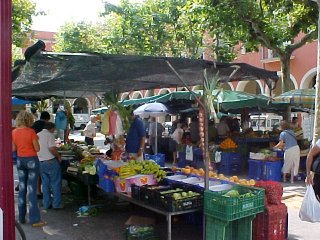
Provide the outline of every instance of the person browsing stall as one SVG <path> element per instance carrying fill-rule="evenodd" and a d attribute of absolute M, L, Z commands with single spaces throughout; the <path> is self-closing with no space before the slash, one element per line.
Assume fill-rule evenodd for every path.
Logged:
<path fill-rule="evenodd" d="M 132 111 L 130 118 L 130 122 L 131 124 L 126 137 L 126 144 L 125 149 L 128 156 L 130 158 L 141 161 L 143 160 L 143 153 L 145 142 L 145 131 L 144 126 L 142 121 L 139 117 L 134 115 Z"/>
<path fill-rule="evenodd" d="M 55 209 L 61 208 L 61 185 L 62 181 L 61 170 L 60 166 L 61 158 L 55 143 L 54 132 L 55 128 L 55 124 L 50 122 L 46 122 L 43 130 L 37 134 L 39 138 L 40 150 L 38 153 L 38 157 L 40 162 L 40 173 L 42 182 L 43 200 L 43 207 L 48 210 L 51 206 Z M 51 191 L 53 196 L 51 201 Z"/>
<path fill-rule="evenodd" d="M 281 121 L 280 123 L 280 127 L 282 131 L 280 134 L 278 144 L 274 146 L 274 149 L 284 149 L 284 164 L 282 169 L 283 175 L 283 182 L 286 182 L 286 177 L 290 172 L 291 176 L 291 183 L 295 182 L 294 181 L 294 176 L 298 174 L 300 158 L 300 149 L 297 143 L 296 137 L 293 131 L 290 127 L 290 123 L 286 121 Z"/>
<path fill-rule="evenodd" d="M 19 222 L 23 224 L 26 222 L 27 206 L 26 199 L 27 201 L 27 193 L 28 191 L 29 211 L 29 222 L 32 227 L 41 227 L 47 224 L 43 221 L 42 221 L 40 217 L 40 213 L 38 205 L 37 196 L 36 190 L 39 173 L 39 160 L 37 154 L 39 152 L 40 148 L 38 140 L 38 137 L 35 132 L 31 127 L 34 121 L 33 115 L 25 111 L 20 111 L 16 119 L 16 128 L 12 132 L 12 149 L 17 152 L 17 167 L 19 179 L 19 189 L 18 202 Z"/>

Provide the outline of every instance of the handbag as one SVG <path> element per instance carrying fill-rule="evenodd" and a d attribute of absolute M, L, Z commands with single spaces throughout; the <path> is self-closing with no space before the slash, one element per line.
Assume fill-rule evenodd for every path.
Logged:
<path fill-rule="evenodd" d="M 320 154 L 316 156 L 313 161 L 311 167 L 311 171 L 317 174 L 320 174 Z"/>

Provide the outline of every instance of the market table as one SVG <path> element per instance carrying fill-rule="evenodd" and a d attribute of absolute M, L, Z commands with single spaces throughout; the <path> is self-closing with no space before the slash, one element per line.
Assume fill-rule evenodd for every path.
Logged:
<path fill-rule="evenodd" d="M 203 209 L 201 208 L 192 209 L 181 211 L 171 212 L 165 211 L 167 210 L 160 209 L 144 203 L 136 199 L 135 199 L 128 195 L 124 193 L 115 193 L 115 196 L 119 197 L 119 198 L 134 204 L 147 209 L 149 210 L 165 216 L 166 216 L 167 222 L 167 240 L 171 240 L 171 217 L 176 215 L 180 215 L 195 212 L 200 211 Z"/>

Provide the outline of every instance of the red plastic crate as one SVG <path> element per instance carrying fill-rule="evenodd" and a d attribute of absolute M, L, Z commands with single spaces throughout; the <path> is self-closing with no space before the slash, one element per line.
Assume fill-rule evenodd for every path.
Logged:
<path fill-rule="evenodd" d="M 256 217 L 253 222 L 252 233 L 252 240 L 286 240 L 287 214 L 287 208 L 285 204 L 280 204 L 278 205 L 267 205 L 264 212 L 256 215 Z"/>
<path fill-rule="evenodd" d="M 265 189 L 265 196 L 269 204 L 281 204 L 282 195 L 283 193 L 283 189 L 282 185 L 278 182 L 272 181 L 258 181 L 257 183 L 256 181 L 255 187 L 257 187 Z"/>

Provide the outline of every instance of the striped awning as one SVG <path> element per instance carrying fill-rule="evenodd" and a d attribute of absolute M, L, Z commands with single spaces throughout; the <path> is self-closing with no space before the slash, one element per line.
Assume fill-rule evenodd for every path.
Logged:
<path fill-rule="evenodd" d="M 284 93 L 274 98 L 275 103 L 276 102 L 283 102 L 291 104 L 292 106 L 296 106 L 301 107 L 313 109 L 314 108 L 316 92 L 315 89 L 295 89 L 297 90 L 292 90 Z"/>

